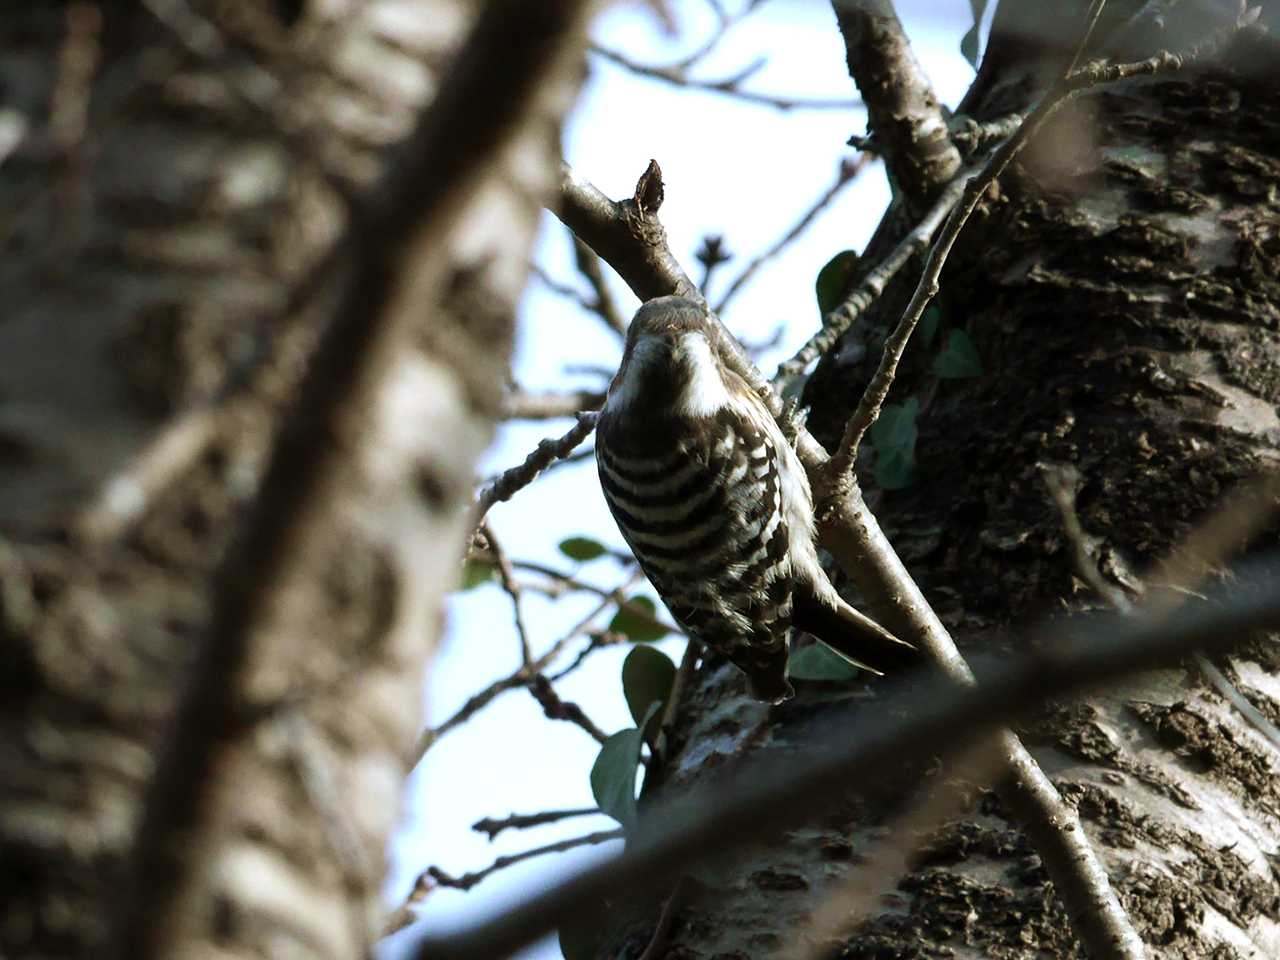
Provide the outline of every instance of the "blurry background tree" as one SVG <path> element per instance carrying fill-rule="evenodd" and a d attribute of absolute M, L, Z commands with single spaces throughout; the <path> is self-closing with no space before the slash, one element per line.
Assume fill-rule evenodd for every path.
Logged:
<path fill-rule="evenodd" d="M 887 2 L 699 4 L 709 30 L 681 39 L 689 8 L 653 6 L 679 56 L 649 61 L 603 32 L 587 61 L 705 100 L 706 124 L 681 136 L 744 177 L 734 202 L 746 221 L 783 180 L 814 201 L 740 267 L 736 220 L 692 250 L 665 239 L 660 214 L 700 225 L 699 197 L 663 188 L 656 164 L 605 199 L 590 169 L 558 170 L 556 132 L 582 77 L 584 4 L 401 2 L 262 5 L 149 0 L 139 5 L 29 4 L 5 17 L 0 179 L 8 313 L 0 323 L 0 589 L 5 725 L 0 764 L 1 953 L 7 956 L 360 956 L 381 939 L 387 954 L 448 955 L 409 924 L 419 910 L 490 875 L 427 869 L 406 837 L 391 911 L 380 893 L 405 773 L 509 690 L 573 731 L 597 758 L 573 775 L 569 807 L 477 822 L 487 837 L 553 822 L 567 830 L 550 843 L 513 841 L 535 855 L 612 842 L 672 796 L 750 764 L 910 719 L 912 684 L 868 683 L 803 643 L 793 660 L 798 699 L 772 711 L 746 698 L 740 675 L 682 642 L 587 498 L 589 416 L 478 491 L 481 508 L 515 497 L 475 526 L 473 474 L 495 419 L 558 419 L 599 405 L 614 359 L 536 387 L 509 377 L 513 319 L 543 203 L 575 231 L 574 278 L 543 268 L 540 288 L 579 302 L 605 338 L 621 334 L 636 300 L 700 286 L 770 372 L 814 332 L 812 291 L 775 293 L 760 278 L 881 159 L 893 193 L 875 234 L 842 222 L 812 271 L 823 333 L 775 378 L 838 464 L 854 459 L 866 500 L 933 610 L 921 604 L 892 553 L 853 536 L 862 498 L 823 485 L 825 541 L 866 608 L 961 673 L 947 633 L 969 654 L 1025 652 L 1031 623 L 1070 610 L 1167 605 L 1247 546 L 1270 545 L 1274 488 L 1237 486 L 1275 466 L 1280 145 L 1274 1 L 968 3 L 969 32 L 951 39 L 976 64 L 985 21 L 991 33 L 974 83 L 951 116 Z M 1280 810 L 1274 780 L 1280 695 L 1272 637 L 1257 634 L 1223 657 L 1197 658 L 1079 700 L 1050 702 L 994 746 L 955 759 L 944 743 L 821 803 L 783 835 L 758 822 L 732 857 L 607 898 L 560 927 L 568 956 L 1074 956 L 1218 956 L 1280 953 Z M 836 176 L 812 183 L 813 156 L 718 156 L 716 110 L 850 112 L 853 91 L 766 93 L 762 63 L 714 73 L 718 51 L 763 15 L 799 20 L 846 57 L 870 130 L 820 159 Z M 488 619 L 460 612 L 453 634 L 474 662 L 515 664 L 422 730 L 420 687 L 440 627 L 442 594 L 461 579 Z M 568 782 L 550 747 L 522 761 L 494 736 L 467 759 L 512 784 L 503 802 L 522 803 L 522 769 Z M 889 345 L 906 349 L 882 411 L 859 449 L 841 434 Z M 932 303 L 916 296 L 930 236 L 955 239 Z M 579 471 L 583 502 L 538 502 L 538 470 Z M 566 337 L 536 329 L 526 342 L 555 376 Z M 546 546 L 534 560 L 510 548 L 503 510 Z M 1078 95 L 1040 125 L 1041 113 L 1066 78 Z M 939 225 L 953 207 L 971 214 L 958 236 Z M 420 790 L 465 793 L 465 784 L 438 778 Z M 586 675 L 602 696 L 566 695 Z M 624 159 L 634 178 L 656 150 Z"/>

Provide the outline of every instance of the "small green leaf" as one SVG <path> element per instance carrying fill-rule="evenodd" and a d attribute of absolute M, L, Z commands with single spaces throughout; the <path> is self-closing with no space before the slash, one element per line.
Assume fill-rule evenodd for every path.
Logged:
<path fill-rule="evenodd" d="M 658 731 L 661 711 L 671 691 L 676 676 L 676 667 L 670 658 L 660 651 L 651 647 L 637 646 L 630 651 L 623 664 L 622 673 L 623 692 L 633 719 L 639 726 L 643 717 L 647 715 L 650 705 L 656 703 L 660 709 L 644 729 L 644 739 L 652 746 Z"/>
<path fill-rule="evenodd" d="M 495 579 L 497 572 L 495 566 L 486 562 L 469 560 L 464 565 L 460 583 L 458 589 L 464 591 L 469 590 Z"/>
<path fill-rule="evenodd" d="M 914 478 L 914 451 L 918 433 L 916 419 L 919 408 L 918 400 L 912 396 L 902 405 L 885 405 L 879 418 L 870 428 L 869 436 L 876 452 L 874 475 L 878 484 L 885 490 L 902 489 L 911 485 Z"/>
<path fill-rule="evenodd" d="M 972 340 L 964 330 L 954 329 L 949 332 L 946 345 L 934 360 L 932 366 L 933 372 L 941 379 L 958 379 L 976 377 L 982 375 L 983 367 L 980 356 Z"/>
<path fill-rule="evenodd" d="M 921 318 L 919 328 L 919 336 L 925 348 L 929 348 L 932 344 L 937 332 L 941 316 L 941 310 L 936 303 L 927 307 Z"/>
<path fill-rule="evenodd" d="M 620 608 L 609 624 L 609 631 L 625 634 L 632 642 L 650 642 L 660 639 L 667 634 L 666 630 L 651 619 L 637 614 L 627 607 L 643 609 L 652 616 L 656 615 L 655 603 L 649 598 L 638 594 L 628 599 L 626 606 Z"/>
<path fill-rule="evenodd" d="M 565 539 L 558 544 L 559 550 L 573 561 L 584 562 L 593 560 L 607 553 L 607 548 L 597 541 L 584 537 L 576 536 Z"/>
<path fill-rule="evenodd" d="M 788 674 L 791 679 L 810 681 L 839 681 L 851 679 L 859 675 L 859 669 L 843 657 L 823 644 L 818 643 L 802 648 L 791 656 Z"/>
<path fill-rule="evenodd" d="M 850 278 L 858 263 L 858 255 L 853 249 L 839 252 L 824 265 L 817 276 L 815 290 L 820 312 L 824 316 L 839 307 Z"/>
<path fill-rule="evenodd" d="M 636 797 L 636 776 L 640 762 L 642 739 L 641 730 L 657 712 L 659 704 L 653 703 L 649 707 L 638 727 L 628 728 L 612 735 L 603 744 L 590 773 L 590 782 L 593 795 L 600 810 L 629 829 L 634 824 L 637 810 Z"/>

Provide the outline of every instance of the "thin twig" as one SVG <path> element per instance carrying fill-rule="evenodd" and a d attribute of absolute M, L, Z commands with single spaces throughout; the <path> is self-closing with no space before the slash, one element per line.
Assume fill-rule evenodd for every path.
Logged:
<path fill-rule="evenodd" d="M 548 719 L 568 722 L 579 727 L 599 743 L 603 744 L 609 737 L 587 715 L 578 704 L 562 699 L 555 691 L 551 683 L 545 675 L 539 673 L 534 676 L 528 685 L 530 693 L 543 709 L 544 714 Z"/>
<path fill-rule="evenodd" d="M 497 857 L 491 865 L 481 870 L 454 877 L 437 867 L 431 866 L 421 874 L 415 884 L 415 888 L 436 886 L 464 890 L 468 890 L 497 871 L 527 860 L 553 853 L 558 853 L 589 845 L 596 845 L 624 838 L 623 829 L 604 830 L 552 843 L 515 854 Z M 426 884 L 428 877 L 433 884 Z M 413 899 L 412 892 L 409 899 Z"/>
<path fill-rule="evenodd" d="M 555 461 L 568 456 L 594 429 L 596 418 L 594 413 L 578 414 L 578 423 L 562 437 L 543 439 L 521 464 L 504 472 L 488 484 L 478 495 L 475 512 L 477 524 L 481 521 L 494 503 L 507 501 L 521 489 L 529 484 Z"/>
<path fill-rule="evenodd" d="M 900 701 L 885 702 L 885 710 L 909 719 L 894 726 L 857 717 L 857 709 L 833 711 L 824 742 L 791 748 L 784 759 L 759 760 L 646 811 L 625 853 L 583 871 L 468 930 L 418 937 L 408 957 L 435 960 L 505 956 L 602 897 L 617 896 L 677 874 L 705 857 L 764 839 L 820 813 L 822 797 L 837 801 L 850 784 L 871 778 L 910 759 L 958 751 L 985 733 L 1052 700 L 1073 696 L 1128 674 L 1166 664 L 1191 651 L 1207 647 L 1228 648 L 1251 631 L 1280 628 L 1280 555 L 1274 553 L 1237 565 L 1230 584 L 1214 584 L 1204 599 L 1188 603 L 1176 620 L 1156 626 L 1109 613 L 1075 617 L 1068 628 L 1019 647 L 1026 653 L 991 658 L 980 687 L 959 687 L 945 677 L 928 682 Z M 1102 956 L 1117 956 L 1114 943 Z"/>
<path fill-rule="evenodd" d="M 609 600 L 617 604 L 619 610 L 624 611 L 645 623 L 675 635 L 683 634 L 683 629 L 674 625 L 659 617 L 645 606 L 631 601 L 626 594 L 627 585 L 611 588 L 604 588 L 582 581 L 552 567 L 531 561 L 521 560 L 512 560 L 513 568 L 540 574 L 575 591 L 588 592 Z"/>
<path fill-rule="evenodd" d="M 723 235 L 717 234 L 708 234 L 703 237 L 702 244 L 695 253 L 695 257 L 703 268 L 703 275 L 699 288 L 704 297 L 709 292 L 712 279 L 717 273 L 720 267 L 732 260 L 734 255 L 730 252 L 725 244 Z"/>
<path fill-rule="evenodd" d="M 506 553 L 494 535 L 489 524 L 485 521 L 480 528 L 488 544 L 488 554 L 491 558 L 496 569 L 501 587 L 508 595 L 512 603 L 514 624 L 520 646 L 522 666 L 527 669 L 533 661 L 529 632 L 523 616 L 521 591 L 515 579 L 511 563 Z"/>
<path fill-rule="evenodd" d="M 472 825 L 472 830 L 486 834 L 490 842 L 499 834 L 508 829 L 528 829 L 572 818 L 600 814 L 598 807 L 591 807 L 552 811 L 546 811 L 535 814 L 512 814 L 502 819 L 484 818 Z"/>
<path fill-rule="evenodd" d="M 576 264 L 580 273 L 589 283 L 595 295 L 595 300 L 590 303 L 590 309 L 597 314 L 610 329 L 625 338 L 628 322 L 618 307 L 602 271 L 599 256 L 576 236 L 570 233 L 573 245 Z"/>
<path fill-rule="evenodd" d="M 797 239 L 869 162 L 871 155 L 861 154 L 852 160 L 842 158 L 835 180 L 786 233 L 766 250 L 751 260 L 730 284 L 714 309 L 717 314 L 723 314 L 730 300 L 752 277 L 758 269 L 778 255 Z"/>
<path fill-rule="evenodd" d="M 903 238 L 881 264 L 869 273 L 852 293 L 834 310 L 823 317 L 821 329 L 790 359 L 779 365 L 774 382 L 780 384 L 803 373 L 809 364 L 824 355 L 866 310 L 879 298 L 898 271 L 915 256 L 927 248 L 935 232 L 961 196 L 969 174 L 963 174 L 941 192 L 933 206 L 912 231 Z"/>
<path fill-rule="evenodd" d="M 762 57 L 731 76 L 715 80 L 700 79 L 689 76 L 687 70 L 677 65 L 655 65 L 642 63 L 617 50 L 593 43 L 590 48 L 591 52 L 610 62 L 635 74 L 675 86 L 727 96 L 744 102 L 773 108 L 782 111 L 797 109 L 831 109 L 852 110 L 860 105 L 858 100 L 843 98 L 822 98 L 792 97 L 755 92 L 743 89 L 743 84 L 768 62 Z"/>
<path fill-rule="evenodd" d="M 565 667 L 554 673 L 548 674 L 548 679 L 553 682 L 557 682 L 577 670 L 592 654 L 605 647 L 628 642 L 629 638 L 622 633 L 606 631 L 588 632 L 589 642 Z"/>
<path fill-rule="evenodd" d="M 409 761 L 411 766 L 416 766 L 431 747 L 448 732 L 465 722 L 503 693 L 527 685 L 535 675 L 544 672 L 547 668 L 572 640 L 584 633 L 595 619 L 615 603 L 610 599 L 605 599 L 561 637 L 541 656 L 507 676 L 493 682 L 489 686 L 470 697 L 459 710 L 438 726 L 424 731 L 415 745 Z M 641 576 L 637 571 L 622 589 L 626 589 Z"/>

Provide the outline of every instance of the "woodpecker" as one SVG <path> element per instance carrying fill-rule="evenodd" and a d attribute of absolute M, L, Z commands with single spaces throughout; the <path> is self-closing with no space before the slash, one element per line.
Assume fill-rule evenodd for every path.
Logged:
<path fill-rule="evenodd" d="M 597 425 L 596 460 L 604 496 L 623 536 L 672 615 L 689 633 L 732 661 L 745 675 L 754 698 L 777 704 L 794 695 L 786 676 L 792 627 L 808 632 L 855 664 L 876 673 L 911 663 L 916 651 L 841 599 L 818 561 L 810 484 L 797 454 L 765 404 L 745 380 L 723 361 L 711 318 L 702 302 L 670 295 L 643 304 L 632 321 L 619 371 L 611 382 Z"/>

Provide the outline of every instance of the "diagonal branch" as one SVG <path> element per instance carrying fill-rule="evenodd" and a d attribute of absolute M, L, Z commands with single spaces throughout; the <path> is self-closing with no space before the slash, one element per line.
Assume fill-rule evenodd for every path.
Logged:
<path fill-rule="evenodd" d="M 774 382 L 781 385 L 788 379 L 802 374 L 809 363 L 823 356 L 884 291 L 892 279 L 913 257 L 927 249 L 934 234 L 960 198 L 967 179 L 963 174 L 946 187 L 939 195 L 932 208 L 881 263 L 865 277 L 855 290 L 834 310 L 823 317 L 821 329 L 803 345 L 792 358 L 779 365 Z"/>
<path fill-rule="evenodd" d="M 786 233 L 766 250 L 749 262 L 739 275 L 732 281 L 714 309 L 717 314 L 723 313 L 731 299 L 763 265 L 775 257 L 793 243 L 832 202 L 836 197 L 865 167 L 870 159 L 870 154 L 863 153 L 853 160 L 841 160 L 835 180 Z M 706 281 L 702 287 L 706 290 Z"/>
<path fill-rule="evenodd" d="M 476 512 L 476 523 L 480 522 L 494 503 L 508 500 L 557 460 L 568 457 L 573 451 L 594 429 L 596 418 L 594 413 L 579 413 L 577 425 L 559 438 L 549 438 L 541 441 L 519 466 L 507 470 L 486 486 L 477 497 Z"/>
<path fill-rule="evenodd" d="M 1069 626 L 1022 648 L 1032 652 L 993 659 L 980 687 L 961 689 L 941 677 L 898 704 L 885 703 L 885 709 L 910 719 L 896 726 L 855 720 L 856 711 L 831 717 L 829 741 L 789 751 L 785 760 L 759 761 L 739 768 L 735 774 L 649 809 L 625 853 L 586 870 L 463 932 L 417 938 L 411 957 L 434 960 L 505 956 L 602 897 L 611 897 L 672 877 L 706 857 L 737 847 L 747 837 L 754 844 L 815 814 L 816 798 L 840 798 L 848 784 L 876 777 L 879 771 L 907 759 L 937 756 L 941 744 L 949 756 L 999 726 L 1041 706 L 1047 700 L 1075 695 L 1135 672 L 1160 666 L 1197 649 L 1227 649 L 1250 631 L 1280 629 L 1280 555 L 1273 553 L 1237 566 L 1230 581 L 1206 590 L 1206 599 L 1189 602 L 1175 621 L 1157 625 L 1109 614 L 1076 617 Z M 1117 956 L 1114 944 L 1094 956 Z"/>

